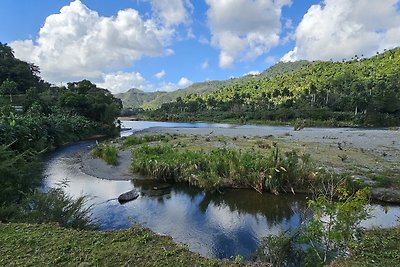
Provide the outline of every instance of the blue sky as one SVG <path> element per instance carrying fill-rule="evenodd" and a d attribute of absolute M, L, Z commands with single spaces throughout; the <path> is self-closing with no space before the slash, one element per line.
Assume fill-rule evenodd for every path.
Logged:
<path fill-rule="evenodd" d="M 220 80 L 261 72 L 278 61 L 309 60 L 340 60 L 361 54 L 368 56 L 400 45 L 400 23 L 399 0 L 327 0 L 323 1 L 311 0 L 120 0 L 56 0 L 0 0 L 0 42 L 11 45 L 17 57 L 36 64 L 40 67 L 44 79 L 57 85 L 86 78 L 116 93 L 135 87 L 146 91 L 163 90 L 171 91 L 205 80 Z"/>

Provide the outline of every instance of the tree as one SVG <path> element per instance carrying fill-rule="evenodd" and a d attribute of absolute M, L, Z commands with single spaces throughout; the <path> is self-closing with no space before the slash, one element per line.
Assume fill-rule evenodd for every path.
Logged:
<path fill-rule="evenodd" d="M 5 59 L 14 59 L 14 53 L 11 47 L 10 47 L 6 44 L 2 44 L 0 41 L 0 58 Z"/>
<path fill-rule="evenodd" d="M 10 103 L 12 103 L 12 95 L 16 93 L 18 84 L 8 79 L 7 79 L 1 84 L 0 89 L 0 93 L 4 95 L 7 94 L 9 94 L 10 99 Z"/>
<path fill-rule="evenodd" d="M 351 195 L 342 182 L 336 183 L 333 179 L 324 193 L 317 196 L 314 200 L 311 200 L 307 203 L 313 214 L 312 218 L 307 222 L 305 226 L 300 232 L 300 242 L 305 243 L 308 247 L 307 255 L 305 261 L 311 260 L 314 264 L 310 265 L 325 265 L 338 256 L 344 256 L 352 243 L 356 241 L 359 236 L 361 221 L 368 218 L 368 210 L 366 206 L 368 199 L 368 189 L 363 189 L 358 191 Z M 318 259 L 319 264 L 315 264 L 315 259 Z"/>

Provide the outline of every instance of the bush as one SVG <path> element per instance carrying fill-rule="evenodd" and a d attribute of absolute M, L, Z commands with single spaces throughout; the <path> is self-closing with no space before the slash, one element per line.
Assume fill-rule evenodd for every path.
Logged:
<path fill-rule="evenodd" d="M 271 266 L 283 267 L 286 266 L 297 266 L 299 259 L 298 251 L 296 251 L 295 246 L 295 242 L 294 237 L 286 232 L 282 232 L 276 236 L 272 235 L 263 238 L 259 247 L 256 252 L 256 260 L 269 264 Z"/>
<path fill-rule="evenodd" d="M 312 218 L 306 223 L 304 228 L 300 230 L 299 241 L 307 245 L 307 253 L 304 260 L 311 266 L 321 266 L 326 264 L 338 256 L 345 256 L 351 246 L 359 239 L 361 230 L 360 223 L 368 217 L 368 210 L 366 206 L 368 199 L 368 189 L 359 190 L 351 195 L 344 186 L 344 180 L 343 183 L 331 184 L 332 187 L 331 194 L 319 195 L 313 200 L 309 200 L 308 207 L 312 210 L 313 214 Z"/>
<path fill-rule="evenodd" d="M 81 229 L 94 229 L 95 226 L 91 218 L 91 206 L 85 207 L 87 203 L 87 196 L 82 196 L 76 199 L 73 199 L 64 192 L 62 186 L 49 190 L 46 194 L 37 190 L 32 194 L 26 196 L 20 205 L 15 205 L 17 211 L 14 217 L 11 221 L 31 223 L 48 223 L 53 222 L 62 227 Z"/>
<path fill-rule="evenodd" d="M 8 203 L 20 201 L 23 196 L 23 194 L 31 192 L 32 188 L 39 185 L 41 181 L 40 172 L 40 165 L 37 159 L 36 154 L 29 151 L 26 151 L 22 153 L 18 153 L 12 150 L 9 145 L 0 145 L 0 203 Z M 0 220 L 3 220 L 1 216 Z"/>

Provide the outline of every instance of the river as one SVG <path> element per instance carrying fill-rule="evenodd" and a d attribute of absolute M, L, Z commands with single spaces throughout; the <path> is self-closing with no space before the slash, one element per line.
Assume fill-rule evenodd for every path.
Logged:
<path fill-rule="evenodd" d="M 161 191 L 154 191 L 155 182 L 131 181 L 113 181 L 100 179 L 84 174 L 81 170 L 80 160 L 76 153 L 88 149 L 94 142 L 81 142 L 63 148 L 49 155 L 45 169 L 45 187 L 53 187 L 63 181 L 68 180 L 67 193 L 75 197 L 82 195 L 91 196 L 87 205 L 93 205 L 93 212 L 92 217 L 97 223 L 101 230 L 122 229 L 127 228 L 134 224 L 139 224 L 149 228 L 159 234 L 171 236 L 176 242 L 188 245 L 189 249 L 208 257 L 223 258 L 228 258 L 242 255 L 245 259 L 249 259 L 255 251 L 262 237 L 271 234 L 276 234 L 282 231 L 292 231 L 298 227 L 306 207 L 306 195 L 282 195 L 260 194 L 250 190 L 226 190 L 221 194 L 215 194 L 204 192 L 196 188 L 181 184 L 176 184 L 171 187 Z M 249 129 L 267 127 L 268 131 L 287 131 L 286 126 L 237 126 L 226 124 L 141 122 L 124 122 L 124 127 L 132 128 L 121 134 L 125 136 L 150 127 L 211 128 L 217 128 L 241 129 L 245 127 Z M 367 227 L 376 226 L 390 227 L 398 224 L 397 218 L 400 214 L 400 207 L 396 206 L 385 207 L 377 204 L 371 205 L 373 217 L 362 224 Z M 134 188 L 143 192 L 137 200 L 120 205 L 117 199 L 118 195 Z"/>

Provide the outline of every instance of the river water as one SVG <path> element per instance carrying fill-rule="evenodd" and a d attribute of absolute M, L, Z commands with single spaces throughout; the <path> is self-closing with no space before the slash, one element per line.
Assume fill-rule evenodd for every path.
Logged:
<path fill-rule="evenodd" d="M 139 224 L 149 228 L 157 233 L 171 236 L 176 242 L 186 244 L 191 251 L 198 252 L 205 256 L 219 258 L 228 258 L 241 255 L 248 260 L 255 251 L 262 237 L 271 234 L 276 234 L 282 231 L 292 231 L 298 227 L 306 208 L 306 195 L 282 195 L 260 194 L 250 190 L 226 190 L 221 194 L 215 194 L 204 192 L 196 188 L 181 184 L 177 184 L 163 190 L 152 190 L 157 182 L 131 181 L 112 181 L 99 179 L 85 174 L 81 171 L 80 160 L 76 153 L 88 149 L 94 142 L 82 142 L 63 148 L 51 154 L 48 158 L 45 170 L 45 187 L 53 187 L 67 179 L 69 185 L 65 189 L 71 196 L 89 195 L 90 199 L 87 205 L 93 205 L 93 217 L 102 230 L 119 229 L 127 228 L 134 224 Z M 386 207 L 375 204 L 371 205 L 373 218 L 363 223 L 365 227 L 378 226 L 389 227 L 398 224 L 397 218 L 400 214 L 399 206 Z M 247 127 L 224 124 L 141 122 L 124 122 L 125 127 L 133 128 L 124 132 L 123 136 L 151 127 L 213 127 L 218 128 Z M 116 199 L 120 194 L 135 188 L 142 193 L 138 199 L 121 205 Z M 270 130 L 274 130 L 273 126 L 267 126 Z M 282 130 L 282 125 L 275 130 Z M 263 126 L 246 126 L 250 127 L 265 127 Z"/>

